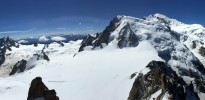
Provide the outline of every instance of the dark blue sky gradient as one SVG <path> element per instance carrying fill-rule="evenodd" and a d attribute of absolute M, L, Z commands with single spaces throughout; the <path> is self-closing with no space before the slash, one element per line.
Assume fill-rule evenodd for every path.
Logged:
<path fill-rule="evenodd" d="M 196 23 L 201 24 L 205 27 L 205 5 L 204 7 L 205 1 L 203 0 L 0 0 L 0 33 L 4 35 L 16 35 L 23 34 L 32 35 L 39 34 L 60 33 L 92 33 L 99 31 L 102 31 L 113 17 L 117 15 L 125 15 L 137 17 L 142 17 L 147 16 L 151 14 L 160 13 L 165 15 L 171 18 L 174 18 L 185 23 L 192 24 Z"/>

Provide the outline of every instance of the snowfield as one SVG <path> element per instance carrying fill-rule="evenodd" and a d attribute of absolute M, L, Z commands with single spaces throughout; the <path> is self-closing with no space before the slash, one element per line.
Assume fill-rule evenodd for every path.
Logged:
<path fill-rule="evenodd" d="M 43 81 L 49 89 L 55 89 L 57 92 L 57 94 L 60 98 L 60 100 L 126 100 L 135 78 L 130 79 L 130 75 L 135 72 L 140 72 L 150 61 L 155 60 L 163 60 L 158 57 L 157 51 L 147 42 L 142 42 L 139 46 L 135 48 L 131 48 L 117 49 L 112 46 L 108 46 L 101 50 L 90 51 L 86 51 L 79 53 L 74 57 L 73 56 L 77 51 L 80 45 L 81 41 L 66 43 L 64 47 L 60 47 L 59 44 L 54 43 L 44 50 L 49 53 L 50 62 L 44 61 L 44 60 L 36 62 L 36 67 L 23 73 L 17 74 L 13 76 L 5 76 L 0 78 L 0 98 L 3 100 L 25 100 L 27 97 L 29 86 L 31 80 L 38 76 L 42 77 Z M 19 48 L 13 49 L 13 52 L 24 52 L 22 51 L 36 52 L 42 49 L 44 45 L 39 45 L 38 47 L 28 46 L 23 46 L 23 45 Z"/>

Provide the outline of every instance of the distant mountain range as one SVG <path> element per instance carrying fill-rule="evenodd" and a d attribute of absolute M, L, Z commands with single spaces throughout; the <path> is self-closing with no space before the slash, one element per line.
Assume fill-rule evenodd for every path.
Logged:
<path fill-rule="evenodd" d="M 85 35 L 81 35 L 77 34 L 78 35 L 72 35 L 63 34 L 59 35 L 55 35 L 47 36 L 43 36 L 35 38 L 29 38 L 19 39 L 18 40 L 17 39 L 18 43 L 25 45 L 29 45 L 38 43 L 41 44 L 49 44 L 53 42 L 66 42 L 66 43 L 72 40 L 73 41 L 79 40 L 80 39 L 84 39 L 82 38 L 86 36 Z"/>

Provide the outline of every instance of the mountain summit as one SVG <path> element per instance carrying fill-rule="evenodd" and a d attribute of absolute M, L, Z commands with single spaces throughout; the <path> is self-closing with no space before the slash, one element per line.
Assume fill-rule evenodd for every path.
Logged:
<path fill-rule="evenodd" d="M 205 74 L 205 70 L 203 65 L 195 55 L 190 51 L 193 49 L 202 47 L 204 45 L 205 35 L 205 29 L 201 25 L 193 24 L 191 25 L 185 24 L 174 19 L 169 18 L 164 15 L 160 14 L 155 14 L 141 19 L 128 16 L 116 16 L 110 23 L 102 33 L 99 33 L 95 36 L 88 35 L 82 42 L 80 47 L 79 52 L 84 50 L 84 48 L 89 47 L 93 49 L 100 47 L 101 48 L 108 46 L 116 46 L 117 48 L 132 47 L 137 47 L 142 41 L 146 41 L 150 43 L 154 47 L 158 53 L 158 56 L 162 58 L 166 62 L 170 64 L 178 74 L 184 75 L 188 75 L 188 70 L 192 70 L 194 73 L 198 73 L 200 76 Z"/>
<path fill-rule="evenodd" d="M 202 26 L 198 24 L 194 24 L 188 25 L 190 24 L 185 24 L 174 19 L 169 18 L 164 15 L 160 14 L 153 14 L 155 15 L 150 15 L 141 19 L 128 16 L 123 16 L 119 15 L 115 17 L 105 29 L 103 32 L 97 34 L 93 39 L 92 44 L 86 44 L 88 45 L 93 46 L 93 48 L 99 47 L 103 48 L 103 43 L 108 45 L 110 43 L 114 42 L 121 48 L 129 46 L 136 46 L 137 42 L 135 41 L 136 39 L 141 40 L 149 39 L 150 37 L 151 36 L 156 35 L 160 35 L 154 33 L 169 33 L 172 37 L 180 42 L 184 42 L 185 45 L 188 42 L 193 42 L 193 41 L 197 42 L 198 46 L 202 46 L 200 44 L 204 45 L 205 35 L 205 28 Z M 86 45 L 85 41 L 82 43 L 85 48 Z M 80 51 L 84 50 L 83 49 L 82 47 L 79 51 Z M 139 37 L 137 39 L 136 35 L 137 36 Z"/>
<path fill-rule="evenodd" d="M 105 29 L 102 33 L 98 33 L 94 36 L 89 35 L 85 37 L 81 44 L 81 47 L 79 48 L 79 52 L 90 49 L 95 50 L 95 49 L 104 48 L 115 47 L 120 49 L 130 47 L 136 47 L 142 43 L 147 42 L 157 51 L 159 57 L 163 59 L 166 66 L 170 66 L 170 70 L 164 70 L 159 67 L 160 73 L 164 73 L 166 77 L 170 77 L 165 72 L 170 71 L 176 72 L 176 76 L 173 80 L 177 79 L 176 77 L 182 77 L 182 81 L 185 81 L 184 84 L 180 83 L 176 83 L 184 87 L 188 85 L 189 82 L 194 81 L 192 78 L 197 79 L 205 79 L 205 69 L 203 63 L 205 62 L 197 58 L 203 56 L 203 53 L 199 53 L 200 48 L 204 48 L 205 36 L 205 28 L 198 24 L 185 24 L 176 20 L 177 19 L 172 19 L 164 15 L 160 14 L 154 14 L 143 18 L 136 18 L 128 16 L 116 16 Z M 129 100 L 140 100 L 139 98 L 143 99 L 150 97 L 144 97 L 146 93 L 142 93 L 144 96 L 138 98 L 134 97 L 129 97 Z M 137 83 L 132 86 L 138 87 L 142 87 L 146 83 L 141 84 Z M 155 68 L 161 65 L 159 64 L 155 64 Z M 156 90 L 159 90 L 159 88 L 152 88 Z M 147 92 L 149 92 L 153 90 L 145 90 Z M 135 94 L 131 90 L 131 95 Z M 142 76 L 135 80 L 138 81 Z M 170 82 L 170 80 L 166 80 L 164 81 Z M 133 91 L 137 91 L 136 89 L 132 89 Z M 144 74 L 146 75 L 142 77 L 144 77 L 148 74 Z M 163 98 L 162 96 L 158 98 Z M 201 51 L 205 51 L 204 49 Z M 139 84 L 136 86 L 134 85 Z"/>

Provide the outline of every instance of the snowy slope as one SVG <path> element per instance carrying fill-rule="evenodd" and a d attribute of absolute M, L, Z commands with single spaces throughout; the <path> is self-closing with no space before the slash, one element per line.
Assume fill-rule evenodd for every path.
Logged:
<path fill-rule="evenodd" d="M 205 47 L 204 42 L 205 44 L 205 29 L 202 25 L 198 24 L 187 24 L 180 22 L 175 19 L 172 19 L 164 15 L 160 14 L 153 14 L 155 15 L 151 15 L 146 18 L 147 20 L 152 21 L 161 22 L 165 24 L 167 24 L 167 26 L 169 26 L 171 31 L 177 32 L 178 36 L 180 37 L 180 41 L 186 45 L 199 59 L 203 64 L 204 66 L 205 64 L 204 60 L 205 58 L 201 56 L 200 57 L 199 51 L 198 51 L 201 46 Z M 194 49 L 193 46 L 195 43 L 196 45 L 196 46 Z"/>
<path fill-rule="evenodd" d="M 41 50 L 43 47 L 43 45 L 39 46 L 38 48 L 34 48 L 33 45 L 28 45 L 30 46 L 23 46 L 19 48 L 12 47 L 12 51 L 7 50 L 5 56 L 6 60 L 5 61 L 0 68 L 0 76 L 4 75 L 8 75 L 8 73 L 10 73 L 14 65 L 19 61 L 23 59 L 28 60 L 33 57 L 33 53 L 34 54 L 37 52 L 41 51 Z"/>
<path fill-rule="evenodd" d="M 202 31 L 191 31 L 198 27 L 200 25 L 190 25 L 184 24 L 174 19 L 171 19 L 163 15 L 159 14 L 154 14 L 156 15 L 151 15 L 143 19 L 136 18 L 128 16 L 118 16 L 113 19 L 108 27 L 101 33 L 95 37 L 93 37 L 94 39 L 89 38 L 84 40 L 79 51 L 82 51 L 82 47 L 85 47 L 85 49 L 89 49 L 87 47 L 91 48 L 92 49 L 96 49 L 104 47 L 106 47 L 106 45 L 112 45 L 116 47 L 122 48 L 127 47 L 137 47 L 141 42 L 146 41 L 153 46 L 158 53 L 159 58 L 160 57 L 172 66 L 173 70 L 174 70 L 180 75 L 185 76 L 189 76 L 189 70 L 192 70 L 195 75 L 204 77 L 205 71 L 204 67 L 200 60 L 192 53 L 192 49 L 190 44 L 194 41 L 199 41 L 195 43 L 197 43 L 197 47 L 201 47 L 204 42 L 205 36 L 205 32 L 203 27 L 202 26 L 197 29 Z M 191 29 L 187 28 L 184 28 L 184 27 L 192 26 L 192 28 Z M 184 39 L 185 36 L 188 36 L 187 39 Z M 86 43 L 86 41 L 91 41 L 91 44 L 90 42 Z M 199 33 L 197 32 L 200 32 L 200 36 L 198 35 Z M 185 31 L 180 31 L 180 30 L 184 30 Z"/>
<path fill-rule="evenodd" d="M 48 87 L 50 89 L 56 89 L 57 93 L 61 100 L 122 100 L 126 100 L 134 80 L 130 80 L 130 75 L 136 71 L 140 72 L 150 61 L 155 60 L 163 60 L 158 57 L 157 53 L 153 47 L 149 43 L 145 42 L 141 43 L 137 48 L 133 48 L 117 49 L 113 46 L 109 46 L 102 50 L 92 51 L 85 51 L 76 55 L 73 59 L 73 54 L 77 53 L 77 49 L 80 45 L 80 41 L 75 42 L 66 43 L 64 48 L 60 47 L 56 44 L 51 44 L 47 50 L 45 51 L 54 53 L 49 54 L 50 62 L 42 61 L 34 68 L 23 73 L 18 74 L 9 77 L 5 76 L 0 78 L 0 98 L 3 98 L 3 100 L 25 100 L 27 96 L 29 85 L 32 79 L 37 76 L 41 76 L 44 82 Z M 21 50 L 28 50 L 28 46 L 21 46 Z M 30 51 L 35 47 L 30 47 Z M 41 49 L 42 45 L 37 48 Z"/>

